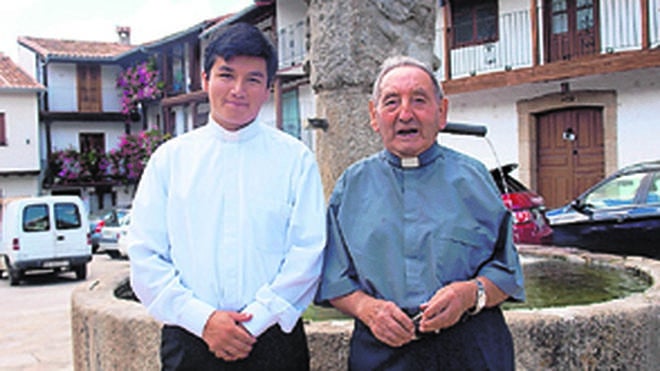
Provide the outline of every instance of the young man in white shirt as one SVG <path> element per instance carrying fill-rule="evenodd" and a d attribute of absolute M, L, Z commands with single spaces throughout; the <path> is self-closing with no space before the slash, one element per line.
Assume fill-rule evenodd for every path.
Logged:
<path fill-rule="evenodd" d="M 133 205 L 129 254 L 131 265 L 131 283 L 136 294 L 152 315 L 163 323 L 161 358 L 163 370 L 228 370 L 255 370 L 268 369 L 305 370 L 309 368 L 309 355 L 300 316 L 311 301 L 318 285 L 325 239 L 325 212 L 321 181 L 313 153 L 300 141 L 274 128 L 260 123 L 256 116 L 267 99 L 277 67 L 277 54 L 271 44 L 256 27 L 241 23 L 227 27 L 205 50 L 203 86 L 209 97 L 210 112 L 208 125 L 165 142 L 152 156 L 141 179 Z"/>

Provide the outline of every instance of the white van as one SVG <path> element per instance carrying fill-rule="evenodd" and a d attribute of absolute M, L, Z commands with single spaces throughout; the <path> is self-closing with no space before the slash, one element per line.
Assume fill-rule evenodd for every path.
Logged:
<path fill-rule="evenodd" d="M 0 205 L 0 276 L 5 269 L 8 273 L 10 285 L 18 285 L 27 271 L 44 270 L 59 272 L 74 271 L 77 279 L 85 279 L 87 275 L 87 263 L 92 260 L 91 244 L 86 210 L 81 199 L 76 196 L 44 196 L 4 200 Z"/>

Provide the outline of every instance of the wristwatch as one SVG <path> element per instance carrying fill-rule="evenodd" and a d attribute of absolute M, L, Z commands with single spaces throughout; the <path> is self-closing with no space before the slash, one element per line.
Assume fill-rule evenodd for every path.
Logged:
<path fill-rule="evenodd" d="M 470 315 L 475 315 L 479 313 L 485 306 L 486 302 L 486 292 L 484 287 L 482 283 L 477 279 L 473 279 L 473 280 L 477 286 L 476 302 L 474 307 L 466 312 Z"/>

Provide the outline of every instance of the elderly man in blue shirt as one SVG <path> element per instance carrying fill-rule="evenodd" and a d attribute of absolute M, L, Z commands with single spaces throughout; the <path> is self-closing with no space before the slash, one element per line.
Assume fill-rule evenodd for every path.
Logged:
<path fill-rule="evenodd" d="M 511 218 L 488 171 L 479 161 L 436 143 L 437 134 L 446 126 L 448 102 L 431 70 L 411 57 L 392 57 L 385 61 L 375 84 L 369 106 L 372 128 L 381 135 L 385 150 L 351 165 L 337 181 L 329 203 L 327 215 L 328 238 L 321 284 L 315 300 L 321 304 L 330 304 L 356 318 L 348 366 L 353 370 L 509 370 L 514 368 L 513 342 L 499 305 L 506 300 L 524 300 L 523 277 L 518 255 L 512 239 Z"/>
<path fill-rule="evenodd" d="M 132 286 L 138 297 L 154 317 L 163 322 L 161 357 L 163 370 L 309 370 L 309 354 L 300 316 L 312 300 L 318 284 L 325 242 L 325 205 L 320 177 L 313 153 L 300 141 L 259 121 L 258 113 L 268 98 L 277 67 L 277 52 L 258 28 L 240 23 L 226 28 L 205 49 L 203 86 L 208 95 L 210 109 L 209 124 L 165 142 L 152 156 L 141 179 L 133 205 L 129 250 Z"/>

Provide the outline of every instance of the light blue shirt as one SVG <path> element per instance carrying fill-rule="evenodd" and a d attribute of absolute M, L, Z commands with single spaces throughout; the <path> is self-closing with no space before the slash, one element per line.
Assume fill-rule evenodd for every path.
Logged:
<path fill-rule="evenodd" d="M 322 280 L 316 300 L 321 304 L 359 289 L 376 298 L 392 301 L 403 308 L 412 309 L 429 300 L 438 289 L 455 281 L 461 281 L 484 275 L 515 300 L 524 300 L 523 278 L 518 255 L 513 242 L 510 216 L 489 173 L 480 162 L 450 149 L 435 144 L 417 158 L 419 167 L 407 168 L 401 165 L 401 160 L 388 151 L 383 151 L 349 167 L 336 183 L 328 209 L 328 239 Z"/>
<path fill-rule="evenodd" d="M 318 285 L 325 242 L 325 207 L 320 177 L 313 153 L 301 142 L 278 130 L 255 122 L 236 132 L 227 131 L 209 118 L 210 124 L 173 139 L 160 146 L 151 158 L 143 174 L 133 203 L 129 242 L 132 288 L 141 301 L 155 318 L 165 323 L 178 325 L 201 337 L 206 322 L 214 310 L 242 311 L 254 315 L 244 326 L 256 337 L 276 323 L 286 332 L 290 332 L 301 315 L 313 298 Z"/>

